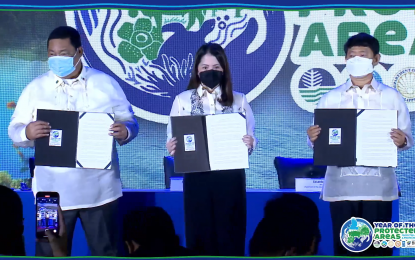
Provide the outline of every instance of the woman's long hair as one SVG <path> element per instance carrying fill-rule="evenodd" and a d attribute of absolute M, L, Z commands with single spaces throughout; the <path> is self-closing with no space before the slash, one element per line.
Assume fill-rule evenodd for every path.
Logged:
<path fill-rule="evenodd" d="M 187 89 L 189 90 L 196 89 L 200 86 L 201 82 L 198 73 L 198 67 L 200 63 L 203 56 L 210 54 L 214 56 L 218 61 L 223 70 L 223 76 L 220 85 L 222 93 L 221 97 L 219 101 L 223 106 L 231 106 L 233 103 L 233 92 L 231 76 L 229 65 L 224 49 L 219 44 L 213 43 L 207 43 L 200 47 L 196 54 L 194 65 L 189 83 Z"/>

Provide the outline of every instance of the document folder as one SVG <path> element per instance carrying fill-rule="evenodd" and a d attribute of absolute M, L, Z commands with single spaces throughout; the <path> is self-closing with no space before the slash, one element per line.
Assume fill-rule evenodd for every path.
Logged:
<path fill-rule="evenodd" d="M 360 110 L 356 109 L 315 109 L 315 115 L 314 124 L 320 127 L 321 131 L 318 137 L 314 143 L 314 165 L 340 166 L 339 167 L 357 166 L 390 167 L 396 167 L 397 163 L 397 149 L 390 136 L 391 128 L 397 128 L 397 110 L 364 109 Z"/>
<path fill-rule="evenodd" d="M 177 140 L 176 150 L 174 156 L 175 173 L 207 172 L 212 171 L 249 168 L 248 159 L 248 149 L 241 139 L 246 135 L 246 119 L 244 113 L 231 113 L 226 114 L 195 116 L 183 116 L 171 117 L 172 130 L 172 134 Z"/>
<path fill-rule="evenodd" d="M 114 122 L 114 118 L 112 114 L 102 113 L 91 113 L 71 111 L 47 110 L 37 109 L 37 120 L 48 122 L 51 127 L 50 136 L 35 140 L 35 166 L 43 166 L 76 168 L 107 169 L 111 169 L 112 150 L 114 141 L 112 137 L 108 135 L 110 126 Z"/>

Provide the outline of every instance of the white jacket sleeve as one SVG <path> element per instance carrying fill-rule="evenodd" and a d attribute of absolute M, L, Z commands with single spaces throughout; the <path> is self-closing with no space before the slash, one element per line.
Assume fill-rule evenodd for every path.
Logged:
<path fill-rule="evenodd" d="M 113 110 L 115 118 L 115 122 L 125 124 L 128 132 L 127 138 L 124 140 L 117 140 L 120 146 L 127 144 L 133 140 L 138 134 L 139 130 L 139 126 L 137 121 L 135 117 L 130 103 L 127 99 L 126 96 L 118 82 L 115 79 L 111 78 L 111 83 L 115 93 L 111 93 L 116 104 L 113 106 Z"/>
<path fill-rule="evenodd" d="M 406 103 L 400 93 L 397 92 L 397 96 L 395 100 L 395 106 L 398 111 L 398 128 L 405 133 L 407 141 L 407 145 L 406 146 L 402 148 L 398 148 L 398 151 L 402 151 L 410 149 L 414 144 L 414 140 L 412 135 L 411 124 L 410 115 Z"/>

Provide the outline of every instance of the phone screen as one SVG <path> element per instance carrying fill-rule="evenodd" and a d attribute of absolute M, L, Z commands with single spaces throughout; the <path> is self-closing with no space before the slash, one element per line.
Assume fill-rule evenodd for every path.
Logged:
<path fill-rule="evenodd" d="M 59 219 L 58 215 L 59 197 L 58 193 L 38 193 L 36 199 L 36 237 L 46 237 L 45 230 L 50 230 L 54 233 L 58 233 L 59 229 Z"/>

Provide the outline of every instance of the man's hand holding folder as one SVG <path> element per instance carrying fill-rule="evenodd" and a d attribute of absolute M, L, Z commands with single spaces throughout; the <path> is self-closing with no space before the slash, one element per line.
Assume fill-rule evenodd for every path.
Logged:
<path fill-rule="evenodd" d="M 399 129 L 391 129 L 391 133 L 390 134 L 391 138 L 396 146 L 399 148 L 400 148 L 404 147 L 407 141 L 406 140 L 406 135 Z M 307 130 L 307 132 L 309 139 L 313 144 L 316 139 L 317 139 L 321 131 L 321 128 L 317 125 L 312 125 L 314 126 L 310 126 Z"/>
<path fill-rule="evenodd" d="M 29 140 L 34 140 L 40 138 L 49 136 L 51 129 L 51 127 L 49 123 L 48 122 L 40 121 L 36 121 L 28 124 L 25 131 L 26 137 Z"/>
<path fill-rule="evenodd" d="M 321 129 L 318 125 L 314 125 L 314 126 L 309 127 L 307 131 L 307 133 L 311 142 L 314 143 L 314 142 L 318 137 L 319 133 L 320 135 Z"/>
<path fill-rule="evenodd" d="M 127 139 L 128 137 L 128 131 L 125 125 L 126 124 L 120 123 L 116 123 L 112 125 L 111 126 L 109 130 L 113 132 L 109 134 L 111 135 L 109 136 L 113 136 L 115 139 L 123 141 Z"/>
<path fill-rule="evenodd" d="M 406 144 L 407 143 L 406 136 L 400 129 L 392 129 L 391 136 L 392 139 L 395 145 L 399 148 L 403 148 Z"/>

